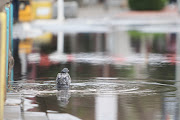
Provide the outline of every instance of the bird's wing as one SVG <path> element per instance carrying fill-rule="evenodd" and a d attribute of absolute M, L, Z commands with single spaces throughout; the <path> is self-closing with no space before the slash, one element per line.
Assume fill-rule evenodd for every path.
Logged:
<path fill-rule="evenodd" d="M 69 74 L 67 72 L 66 77 L 66 79 L 68 86 L 71 82 L 71 78 Z"/>
<path fill-rule="evenodd" d="M 56 83 L 58 83 L 60 78 L 61 78 L 61 74 L 59 73 L 58 72 L 56 79 Z"/>

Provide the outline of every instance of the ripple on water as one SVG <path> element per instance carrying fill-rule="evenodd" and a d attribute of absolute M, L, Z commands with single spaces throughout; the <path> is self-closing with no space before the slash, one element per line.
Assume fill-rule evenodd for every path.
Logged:
<path fill-rule="evenodd" d="M 158 81 L 149 82 L 146 80 L 119 80 L 114 78 L 112 79 L 104 78 L 106 79 L 101 78 L 100 79 L 86 80 L 73 80 L 71 87 L 69 91 L 71 94 L 80 95 L 90 95 L 95 94 L 93 95 L 100 94 L 111 95 L 115 94 L 117 95 L 132 94 L 147 95 L 152 94 L 156 94 L 162 92 L 167 92 L 176 90 L 175 86 L 173 85 L 167 84 L 163 84 Z M 58 91 L 55 90 L 55 81 L 43 81 L 45 82 L 40 81 L 40 82 L 37 81 L 33 83 L 20 82 L 16 82 L 12 85 L 12 89 L 11 91 L 15 92 L 19 92 L 23 94 L 42 94 L 40 93 L 46 94 L 44 93 L 50 94 L 54 94 Z"/>

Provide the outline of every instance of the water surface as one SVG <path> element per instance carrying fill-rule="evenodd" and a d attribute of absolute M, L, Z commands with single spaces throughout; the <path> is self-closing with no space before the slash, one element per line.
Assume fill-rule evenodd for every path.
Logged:
<path fill-rule="evenodd" d="M 15 81 L 12 87 L 12 92 L 20 92 L 24 97 L 24 105 L 22 109 L 26 111 L 40 112 L 67 113 L 71 114 L 81 119 L 86 120 L 153 120 L 179 119 L 178 87 L 176 87 L 179 83 L 179 76 L 180 72 L 179 68 L 179 47 L 178 34 L 172 33 L 168 33 L 164 34 L 160 33 L 145 33 L 134 31 L 113 31 L 106 34 L 89 33 L 77 34 L 64 34 L 64 46 L 61 50 L 61 44 L 57 45 L 58 42 L 62 43 L 61 36 L 49 33 L 46 33 L 42 36 L 37 38 L 29 38 L 21 40 L 17 39 L 15 41 L 15 58 L 14 77 Z M 58 91 L 55 88 L 55 79 L 57 74 L 65 67 L 69 68 L 72 80 L 71 89 Z"/>

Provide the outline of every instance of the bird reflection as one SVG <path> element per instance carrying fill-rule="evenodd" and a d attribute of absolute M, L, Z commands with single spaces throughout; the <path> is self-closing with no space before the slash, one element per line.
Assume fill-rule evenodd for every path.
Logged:
<path fill-rule="evenodd" d="M 70 99 L 71 95 L 69 92 L 69 88 L 65 87 L 63 88 L 62 86 L 57 92 L 56 94 L 59 105 L 59 106 L 64 107 L 66 107 L 69 102 L 69 97 Z"/>

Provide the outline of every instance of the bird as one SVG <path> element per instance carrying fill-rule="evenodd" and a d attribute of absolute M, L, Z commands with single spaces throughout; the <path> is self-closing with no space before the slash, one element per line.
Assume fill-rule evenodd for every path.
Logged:
<path fill-rule="evenodd" d="M 57 90 L 60 90 L 65 88 L 69 88 L 71 82 L 71 78 L 68 72 L 69 72 L 68 68 L 63 68 L 61 72 L 57 74 L 56 81 L 56 86 Z"/>

